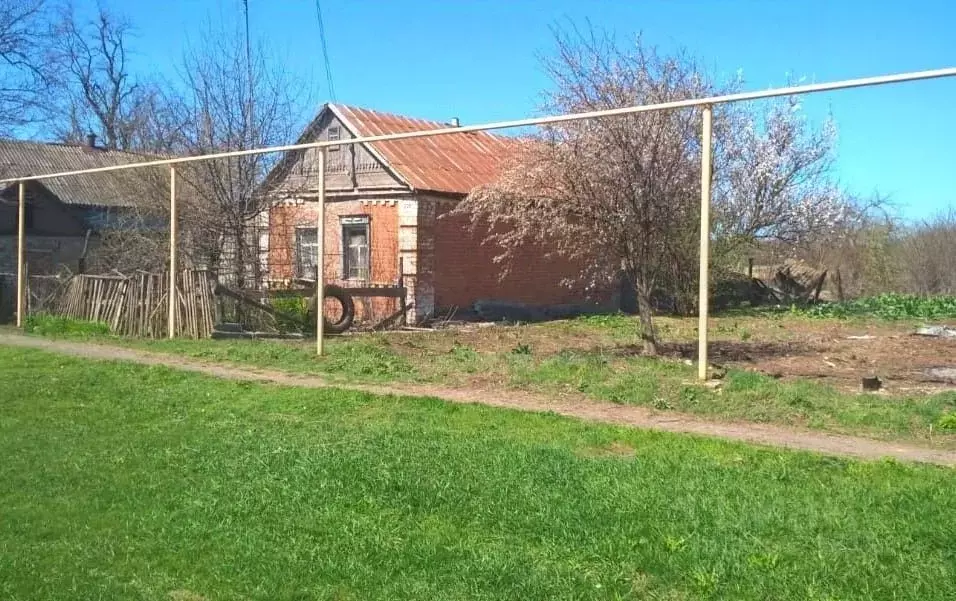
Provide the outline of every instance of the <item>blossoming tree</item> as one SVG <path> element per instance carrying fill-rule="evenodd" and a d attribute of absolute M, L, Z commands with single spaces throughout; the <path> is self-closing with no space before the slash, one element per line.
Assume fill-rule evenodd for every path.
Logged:
<path fill-rule="evenodd" d="M 658 352 L 658 340 L 652 317 L 655 296 L 680 295 L 696 286 L 697 241 L 699 234 L 701 119 L 699 108 L 648 112 L 557 124 L 537 130 L 508 162 L 496 183 L 476 189 L 456 210 L 470 216 L 473 226 L 487 232 L 487 241 L 500 247 L 498 258 L 505 269 L 518 248 L 529 243 L 543 246 L 583 267 L 567 285 L 593 289 L 609 285 L 622 274 L 634 288 L 641 325 L 639 336 L 646 353 Z M 844 200 L 831 174 L 836 129 L 829 123 L 815 130 L 802 115 L 798 99 L 787 99 L 762 110 L 754 106 L 720 105 L 714 108 L 714 248 L 730 249 L 743 241 L 762 239 L 798 240 L 840 218 Z M 606 35 L 558 31 L 556 53 L 544 62 L 553 84 L 541 109 L 550 113 L 569 113 L 666 102 L 730 92 L 740 88 L 740 78 L 721 85 L 685 53 L 664 54 L 639 39 L 625 48 Z"/>

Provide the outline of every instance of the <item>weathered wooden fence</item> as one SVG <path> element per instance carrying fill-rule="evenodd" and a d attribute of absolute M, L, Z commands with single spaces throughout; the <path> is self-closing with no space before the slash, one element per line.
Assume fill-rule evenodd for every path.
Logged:
<path fill-rule="evenodd" d="M 141 272 L 132 276 L 118 275 L 76 275 L 69 280 L 59 302 L 56 313 L 64 316 L 107 323 L 114 334 L 148 337 L 163 337 L 168 335 L 168 274 Z M 175 298 L 177 336 L 203 338 L 211 336 L 215 319 L 216 307 L 213 296 L 213 283 L 208 270 L 185 270 L 179 273 Z"/>

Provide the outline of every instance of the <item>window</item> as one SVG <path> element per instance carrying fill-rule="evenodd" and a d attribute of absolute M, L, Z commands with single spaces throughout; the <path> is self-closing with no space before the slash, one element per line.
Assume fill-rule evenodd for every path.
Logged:
<path fill-rule="evenodd" d="M 367 216 L 341 217 L 342 231 L 343 278 L 353 280 L 368 280 L 370 276 L 369 253 L 369 220 Z"/>
<path fill-rule="evenodd" d="M 296 228 L 295 249 L 295 276 L 302 278 L 314 278 L 316 274 L 316 268 L 318 253 L 317 232 L 317 228 L 302 227 Z"/>
<path fill-rule="evenodd" d="M 258 226 L 258 248 L 260 275 L 266 278 L 269 274 L 269 228 L 266 226 Z"/>
<path fill-rule="evenodd" d="M 338 126 L 330 126 L 328 129 L 328 141 L 337 141 L 341 140 L 341 128 Z M 342 146 L 332 146 L 328 148 L 328 152 L 336 152 L 340 150 Z"/>

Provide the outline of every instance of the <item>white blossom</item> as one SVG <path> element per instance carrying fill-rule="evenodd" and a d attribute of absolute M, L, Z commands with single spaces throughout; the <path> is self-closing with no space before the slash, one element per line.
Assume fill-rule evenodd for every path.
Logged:
<path fill-rule="evenodd" d="M 701 109 L 683 109 L 563 123 L 542 129 L 510 162 L 496 183 L 475 190 L 456 211 L 471 215 L 473 226 L 487 231 L 487 240 L 502 248 L 499 258 L 505 266 L 524 244 L 537 244 L 580 265 L 580 275 L 568 283 L 589 291 L 605 288 L 623 270 L 636 289 L 646 349 L 653 351 L 656 337 L 651 318 L 651 296 L 664 291 L 676 304 L 696 286 L 701 156 Z M 837 224 L 843 218 L 846 202 L 831 173 L 836 133 L 831 121 L 816 130 L 807 122 L 798 98 L 788 98 L 768 105 L 721 105 L 714 109 L 714 248 L 727 250 L 737 243 L 769 238 L 793 242 Z M 640 43 L 623 52 L 609 38 L 592 35 L 558 37 L 557 56 L 547 64 L 555 85 L 544 108 L 549 112 L 569 113 L 702 97 L 736 90 L 742 77 L 722 87 L 685 55 L 662 55 Z"/>

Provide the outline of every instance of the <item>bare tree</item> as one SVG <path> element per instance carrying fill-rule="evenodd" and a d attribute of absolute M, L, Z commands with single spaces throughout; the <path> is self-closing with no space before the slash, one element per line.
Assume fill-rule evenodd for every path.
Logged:
<path fill-rule="evenodd" d="M 488 241 L 501 247 L 499 258 L 505 265 L 516 249 L 529 242 L 546 247 L 581 264 L 580 277 L 568 284 L 588 288 L 609 284 L 621 269 L 635 289 L 641 324 L 640 336 L 647 353 L 657 352 L 657 338 L 653 323 L 653 296 L 661 292 L 675 298 L 696 284 L 697 233 L 699 229 L 700 110 L 688 109 L 673 111 L 658 111 L 560 124 L 543 128 L 510 163 L 497 183 L 475 190 L 456 211 L 469 214 L 475 227 L 489 227 Z M 821 227 L 816 218 L 838 213 L 840 201 L 827 178 L 831 146 L 816 149 L 830 134 L 811 132 L 789 103 L 763 114 L 738 108 L 715 108 L 715 239 L 798 238 L 808 231 Z M 606 35 L 557 32 L 557 54 L 544 63 L 554 85 L 542 107 L 549 112 L 579 112 L 672 101 L 732 91 L 739 87 L 739 80 L 720 85 L 686 53 L 665 55 L 641 42 L 622 48 Z"/>
<path fill-rule="evenodd" d="M 79 22 L 71 6 L 67 5 L 53 31 L 54 45 L 51 58 L 58 74 L 58 85 L 65 104 L 60 107 L 56 130 L 61 139 L 77 142 L 84 140 L 88 133 L 97 134 L 105 148 L 113 150 L 154 149 L 162 143 L 157 144 L 156 132 L 150 128 L 161 97 L 157 85 L 136 81 L 130 72 L 130 43 L 132 28 L 128 20 L 101 7 L 93 20 L 85 23 Z"/>
<path fill-rule="evenodd" d="M 178 80 L 160 85 L 149 80 L 135 79 L 131 73 L 130 41 L 133 29 L 126 19 L 101 8 L 94 19 L 82 24 L 68 5 L 55 30 L 57 41 L 53 55 L 61 76 L 58 81 L 66 101 L 60 109 L 58 135 L 65 140 L 81 141 L 89 131 L 99 134 L 105 148 L 153 154 L 201 155 L 224 151 L 250 149 L 287 142 L 299 126 L 297 86 L 261 50 L 247 54 L 241 31 L 210 26 L 199 43 L 185 52 Z M 224 276 L 241 285 L 259 279 L 256 223 L 265 206 L 259 187 L 275 158 L 258 155 L 179 166 L 178 170 L 182 256 L 187 263 L 219 268 Z M 164 254 L 154 252 L 166 242 L 149 226 L 168 219 L 168 170 L 137 174 L 131 188 L 141 190 L 140 206 L 127 217 L 127 221 L 138 225 L 105 232 L 100 243 L 100 265 L 116 265 L 124 255 L 148 254 L 157 258 L 146 262 L 154 269 L 162 267 Z"/>
<path fill-rule="evenodd" d="M 827 270 L 829 283 L 838 300 L 861 295 L 881 293 L 895 289 L 899 283 L 897 260 L 895 249 L 900 234 L 896 209 L 886 196 L 875 193 L 865 197 L 856 197 L 845 193 L 840 218 L 829 222 L 828 226 L 803 237 L 797 245 L 777 244 L 781 254 L 803 260 L 811 265 Z"/>
<path fill-rule="evenodd" d="M 267 53 L 261 47 L 248 55 L 237 32 L 211 30 L 204 44 L 187 52 L 182 69 L 184 95 L 174 104 L 182 130 L 182 148 L 185 153 L 195 155 L 264 147 L 288 141 L 300 127 L 298 87 L 276 63 L 270 62 Z M 257 222 L 266 207 L 266 197 L 259 191 L 262 182 L 278 157 L 266 155 L 247 155 L 233 158 L 199 162 L 184 170 L 184 177 L 189 179 L 199 198 L 194 223 L 201 224 L 202 232 L 196 236 L 210 264 L 219 266 L 223 275 L 241 287 L 260 280 Z"/>
<path fill-rule="evenodd" d="M 876 193 L 863 197 L 849 197 L 844 207 L 844 215 L 832 228 L 807 237 L 797 245 L 759 244 L 759 252 L 772 261 L 778 261 L 785 257 L 794 257 L 828 271 L 831 290 L 838 300 L 896 292 L 924 295 L 956 294 L 956 269 L 951 258 L 956 252 L 956 211 L 952 206 L 941 210 L 929 218 L 913 221 L 905 220 L 894 203 L 886 196 Z"/>
<path fill-rule="evenodd" d="M 956 294 L 956 265 L 952 259 L 956 254 L 956 208 L 951 207 L 910 226 L 903 234 L 899 248 L 900 262 L 902 270 L 901 278 L 909 292 L 926 295 L 943 294 Z"/>
<path fill-rule="evenodd" d="M 43 93 L 49 85 L 49 73 L 44 69 L 43 53 L 46 6 L 45 0 L 0 0 L 0 136 L 11 135 L 16 128 L 27 124 L 39 118 L 39 112 L 42 107 Z"/>

